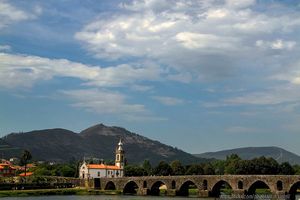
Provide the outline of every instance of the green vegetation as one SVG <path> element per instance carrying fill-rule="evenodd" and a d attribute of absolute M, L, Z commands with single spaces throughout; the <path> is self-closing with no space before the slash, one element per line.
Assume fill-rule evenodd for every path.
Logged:
<path fill-rule="evenodd" d="M 56 165 L 42 164 L 38 165 L 34 168 L 30 170 L 33 171 L 35 176 L 55 176 L 72 177 L 76 177 L 77 173 L 77 165 L 72 163 L 67 163 L 69 164 L 54 164 Z"/>
<path fill-rule="evenodd" d="M 114 195 L 121 194 L 121 191 L 112 191 L 94 190 L 90 190 L 78 188 L 68 188 L 64 189 L 46 189 L 26 190 L 0 190 L 0 197 L 17 197 L 34 196 L 61 195 L 96 195 L 101 194 L 110 195 Z"/>
<path fill-rule="evenodd" d="M 147 160 L 141 165 L 127 165 L 124 170 L 125 170 L 125 176 L 141 176 L 154 175 L 158 176 L 179 175 L 221 175 L 226 174 L 249 175 L 254 174 L 275 175 L 279 174 L 284 175 L 289 175 L 300 174 L 300 166 L 298 165 L 291 166 L 288 162 L 284 162 L 280 164 L 273 158 L 260 157 L 249 160 L 245 160 L 241 159 L 237 154 L 231 154 L 233 155 L 227 156 L 226 160 L 215 160 L 215 161 L 198 164 L 184 165 L 178 160 L 173 161 L 169 163 L 162 161 L 156 166 L 152 167 L 150 162 Z"/>
<path fill-rule="evenodd" d="M 264 188 L 260 188 L 255 190 L 255 194 L 259 195 L 260 194 L 272 194 L 271 190 L 269 189 Z"/>
<path fill-rule="evenodd" d="M 25 149 L 21 157 L 21 158 L 20 162 L 22 166 L 23 165 L 25 166 L 25 170 L 24 173 L 25 171 L 25 175 L 26 177 L 27 168 L 28 160 L 29 162 L 32 158 L 32 156 L 30 152 L 26 150 Z"/>

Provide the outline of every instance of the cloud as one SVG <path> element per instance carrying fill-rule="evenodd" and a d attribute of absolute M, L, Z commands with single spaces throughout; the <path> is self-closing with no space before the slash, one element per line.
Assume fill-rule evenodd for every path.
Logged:
<path fill-rule="evenodd" d="M 145 109 L 144 105 L 138 104 L 130 104 L 126 103 L 127 97 L 120 93 L 106 90 L 102 90 L 94 88 L 90 89 L 80 90 L 65 90 L 61 91 L 61 95 L 62 94 L 76 102 L 71 105 L 75 107 L 83 108 L 91 112 L 102 114 L 120 114 L 124 115 L 133 114 L 143 114 L 147 113 L 146 109 Z"/>
<path fill-rule="evenodd" d="M 107 67 L 92 66 L 70 61 L 65 59 L 52 59 L 36 56 L 16 54 L 0 53 L 0 79 L 2 80 L 0 83 L 0 87 L 8 88 L 25 87 L 31 87 L 40 81 L 45 81 L 53 79 L 55 77 L 70 77 L 82 80 L 84 85 L 102 87 L 122 87 L 127 84 L 136 84 L 139 82 L 147 80 L 159 80 L 162 72 L 161 69 L 154 64 L 148 63 L 144 63 L 142 68 L 139 64 L 123 64 L 115 66 Z"/>
<path fill-rule="evenodd" d="M 239 0 L 227 0 L 225 1 L 227 6 L 237 8 L 243 8 L 251 6 L 255 4 L 256 2 L 256 0 L 241 0 L 243 1 Z"/>
<path fill-rule="evenodd" d="M 4 0 L 0 0 L 0 29 L 4 28 L 11 24 L 26 20 L 31 19 L 32 19 L 36 16 L 32 14 L 20 9 L 15 7 Z"/>
<path fill-rule="evenodd" d="M 296 91 L 298 91 L 298 86 L 291 84 L 285 84 L 280 86 L 267 89 L 260 91 L 251 92 L 247 91 L 241 93 L 244 93 L 231 97 L 225 98 L 217 102 L 213 102 L 203 103 L 203 106 L 207 108 L 225 107 L 232 106 L 256 106 L 256 109 L 273 109 L 275 112 L 275 109 L 286 112 L 290 112 L 294 111 L 297 106 L 298 108 L 298 103 L 300 99 L 300 93 Z"/>
<path fill-rule="evenodd" d="M 231 126 L 233 127 L 229 127 L 225 129 L 225 132 L 229 133 L 238 134 L 243 134 L 260 133 L 265 131 L 257 128 L 250 127 L 238 126 Z"/>
<path fill-rule="evenodd" d="M 173 74 L 178 74 L 182 77 L 169 75 L 171 79 L 187 83 L 196 80 L 217 80 L 232 76 L 237 67 L 242 69 L 245 61 L 249 67 L 256 67 L 248 61 L 254 59 L 262 63 L 273 55 L 257 51 L 257 47 L 262 48 L 266 51 L 272 50 L 291 50 L 295 48 L 298 41 L 297 32 L 300 22 L 300 14 L 291 6 L 280 4 L 274 6 L 253 0 L 240 1 L 236 0 L 216 1 L 188 1 L 176 0 L 168 1 L 144 0 L 119 4 L 125 12 L 111 13 L 109 18 L 104 17 L 94 19 L 75 34 L 75 38 L 80 41 L 85 48 L 97 58 L 109 60 L 136 59 L 146 59 L 173 70 Z M 286 40 L 284 35 L 288 35 L 292 39 Z M 276 38 L 269 40 L 264 38 Z M 189 72 L 192 76 L 186 76 Z M 278 61 L 274 59 L 274 64 Z M 289 54 L 284 51 L 283 54 Z"/>
<path fill-rule="evenodd" d="M 257 40 L 255 44 L 257 45 L 255 46 L 266 49 L 267 48 L 277 50 L 291 50 L 295 47 L 296 43 L 295 41 L 286 41 L 279 39 L 278 39 L 274 41 L 269 41 Z"/>
<path fill-rule="evenodd" d="M 153 96 L 152 98 L 157 101 L 164 105 L 168 106 L 172 106 L 179 105 L 184 103 L 184 100 L 178 98 L 163 96 Z"/>
<path fill-rule="evenodd" d="M 11 50 L 11 46 L 7 45 L 0 45 L 0 52 L 3 51 L 10 51 Z"/>

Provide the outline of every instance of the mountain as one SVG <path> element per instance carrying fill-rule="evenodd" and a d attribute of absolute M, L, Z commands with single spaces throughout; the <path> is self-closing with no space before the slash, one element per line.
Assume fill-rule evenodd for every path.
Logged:
<path fill-rule="evenodd" d="M 52 129 L 40 130 L 23 133 L 12 133 L 2 138 L 2 141 L 17 149 L 26 149 L 30 151 L 35 160 L 43 160 L 63 162 L 76 159 L 77 160 L 81 159 L 84 157 L 94 157 L 106 160 L 114 160 L 114 156 L 115 148 L 119 140 L 122 139 L 124 144 L 125 155 L 128 163 L 141 163 L 146 159 L 150 160 L 152 164 L 157 164 L 160 160 L 170 161 L 178 159 L 183 163 L 201 162 L 208 161 L 205 159 L 201 159 L 176 148 L 172 147 L 131 132 L 121 127 L 110 127 L 102 124 L 99 124 L 86 129 L 79 133 L 75 133 L 71 131 L 63 129 Z"/>
<path fill-rule="evenodd" d="M 256 157 L 264 156 L 267 157 L 271 157 L 278 161 L 279 163 L 284 162 L 289 162 L 292 164 L 300 164 L 300 156 L 298 156 L 298 155 L 281 148 L 277 147 L 247 147 L 243 148 L 239 148 L 220 151 L 214 152 L 208 152 L 200 154 L 194 154 L 194 156 L 210 159 L 214 158 L 216 159 L 225 160 L 227 155 L 235 154 L 239 155 L 242 159 L 252 159 Z"/>
<path fill-rule="evenodd" d="M 14 147 L 9 144 L 2 139 L 0 139 L 0 154 L 1 158 L 7 157 L 12 158 L 12 157 L 16 157 L 20 156 L 21 152 L 22 154 L 22 149 L 18 148 L 19 147 Z"/>

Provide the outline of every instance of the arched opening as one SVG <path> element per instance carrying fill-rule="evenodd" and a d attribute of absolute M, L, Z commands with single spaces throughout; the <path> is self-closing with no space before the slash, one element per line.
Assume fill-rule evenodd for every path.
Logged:
<path fill-rule="evenodd" d="M 243 182 L 242 181 L 238 181 L 238 189 L 243 189 Z"/>
<path fill-rule="evenodd" d="M 175 189 L 176 187 L 176 183 L 173 179 L 172 184 L 172 189 Z"/>
<path fill-rule="evenodd" d="M 277 181 L 276 186 L 278 191 L 281 191 L 283 189 L 283 185 L 282 181 L 278 180 L 280 181 Z"/>
<path fill-rule="evenodd" d="M 203 190 L 207 190 L 207 186 L 208 184 L 207 180 L 204 180 L 202 184 L 202 186 Z"/>
<path fill-rule="evenodd" d="M 300 181 L 299 181 L 295 183 L 291 186 L 291 187 L 289 191 L 290 199 L 292 200 L 299 199 L 300 197 Z"/>
<path fill-rule="evenodd" d="M 130 195 L 132 195 L 137 194 L 138 186 L 134 181 L 129 181 L 131 182 L 128 182 L 125 186 L 123 190 L 123 194 Z"/>
<path fill-rule="evenodd" d="M 177 191 L 176 195 L 179 196 L 196 196 L 194 197 L 198 196 L 198 189 L 194 182 L 190 181 L 187 181 L 183 183 L 180 188 L 179 191 Z"/>
<path fill-rule="evenodd" d="M 232 188 L 228 182 L 222 180 L 218 182 L 213 186 L 213 187 L 211 191 L 209 192 L 209 196 L 212 197 L 219 197 L 219 196 L 224 194 L 225 195 L 231 195 L 232 191 Z"/>
<path fill-rule="evenodd" d="M 143 183 L 143 188 L 147 188 L 147 182 L 145 180 Z"/>
<path fill-rule="evenodd" d="M 248 195 L 262 195 L 271 194 L 271 192 L 270 188 L 265 182 L 261 181 L 257 181 L 253 183 L 249 188 L 247 192 Z"/>
<path fill-rule="evenodd" d="M 155 196 L 162 196 L 166 195 L 167 188 L 165 183 L 161 182 L 162 181 L 158 181 L 154 183 L 151 188 L 149 194 Z"/>
<path fill-rule="evenodd" d="M 106 190 L 116 190 L 115 184 L 111 181 L 110 181 L 106 184 L 105 189 Z"/>
<path fill-rule="evenodd" d="M 94 181 L 94 188 L 96 189 L 100 189 L 101 187 L 100 182 L 100 178 L 95 178 Z"/>

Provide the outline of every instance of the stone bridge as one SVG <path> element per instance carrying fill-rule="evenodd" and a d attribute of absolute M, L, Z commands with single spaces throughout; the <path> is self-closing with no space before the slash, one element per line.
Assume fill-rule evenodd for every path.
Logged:
<path fill-rule="evenodd" d="M 190 186 L 193 186 L 198 192 L 198 197 L 218 197 L 220 194 L 220 190 L 226 186 L 231 189 L 232 193 L 230 194 L 238 197 L 242 197 L 246 195 L 254 195 L 257 188 L 265 188 L 269 190 L 274 198 L 290 195 L 291 199 L 294 199 L 297 192 L 300 188 L 300 175 L 225 175 L 193 175 L 191 176 L 156 176 L 134 177 L 112 178 L 93 179 L 88 181 L 86 186 L 103 190 L 119 190 L 126 194 L 149 195 L 159 195 L 161 186 L 164 186 L 166 195 L 171 196 L 188 196 Z"/>

